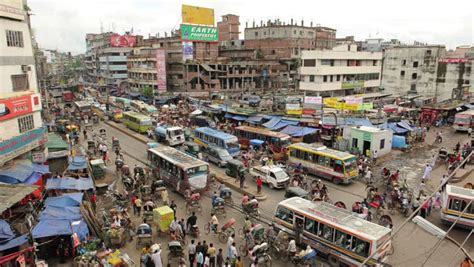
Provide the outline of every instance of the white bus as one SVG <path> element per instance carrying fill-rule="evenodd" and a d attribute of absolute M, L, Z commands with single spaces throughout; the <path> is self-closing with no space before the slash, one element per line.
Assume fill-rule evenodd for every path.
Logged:
<path fill-rule="evenodd" d="M 293 197 L 280 202 L 277 206 L 273 220 L 277 231 L 282 230 L 294 236 L 296 233 L 295 229 L 300 229 L 301 242 L 308 245 L 317 250 L 318 255 L 329 260 L 331 266 L 358 266 L 368 257 L 376 251 L 378 252 L 367 262 L 367 266 L 374 266 L 378 263 L 386 261 L 391 249 L 391 229 L 372 223 L 361 218 L 357 214 L 325 202 L 314 202 L 298 197 Z"/>
<path fill-rule="evenodd" d="M 442 198 L 441 213 L 441 218 L 444 224 L 452 224 L 457 220 L 456 226 L 463 228 L 472 229 L 474 228 L 474 189 L 459 187 L 451 185 L 446 185 L 446 189 L 444 193 Z"/>
<path fill-rule="evenodd" d="M 170 186 L 172 190 L 184 194 L 186 190 L 204 191 L 208 188 L 209 182 L 208 176 L 209 172 L 209 165 L 205 162 L 184 153 L 174 148 L 168 146 L 160 145 L 159 147 L 148 149 L 148 159 L 152 168 L 153 174 L 156 178 L 161 179 Z"/>

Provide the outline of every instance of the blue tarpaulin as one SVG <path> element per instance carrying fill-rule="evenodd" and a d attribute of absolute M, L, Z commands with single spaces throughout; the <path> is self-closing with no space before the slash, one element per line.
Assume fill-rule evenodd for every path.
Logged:
<path fill-rule="evenodd" d="M 281 118 L 282 117 L 274 117 L 272 118 L 267 122 L 262 125 L 267 128 L 271 128 L 278 124 L 280 122 Z"/>
<path fill-rule="evenodd" d="M 33 228 L 32 234 L 34 238 L 48 237 L 53 236 L 67 235 L 71 235 L 73 234 L 72 230 L 71 221 L 67 220 L 40 220 L 37 225 Z"/>
<path fill-rule="evenodd" d="M 370 120 L 363 118 L 345 118 L 345 123 L 346 125 L 355 126 L 361 126 L 374 127 Z"/>
<path fill-rule="evenodd" d="M 24 181 L 24 183 L 29 185 L 33 185 L 41 178 L 43 174 L 37 172 L 33 172 L 33 174 Z"/>
<path fill-rule="evenodd" d="M 33 163 L 32 165 L 33 169 L 33 171 L 37 172 L 38 173 L 45 174 L 50 173 L 49 165 L 46 165 Z"/>
<path fill-rule="evenodd" d="M 309 127 L 303 127 L 288 125 L 286 128 L 279 132 L 295 137 L 298 137 L 307 135 L 312 134 L 318 131 L 320 129 L 317 129 Z"/>
<path fill-rule="evenodd" d="M 64 194 L 60 196 L 56 197 L 48 197 L 45 201 L 45 206 L 68 207 L 66 206 L 80 206 L 81 203 L 83 198 L 83 193 L 71 193 L 69 194 Z"/>
<path fill-rule="evenodd" d="M 392 144 L 392 148 L 402 148 L 406 146 L 406 140 L 404 136 L 401 136 L 393 135 Z"/>
<path fill-rule="evenodd" d="M 398 127 L 396 123 L 389 123 L 388 125 L 388 129 L 389 129 L 395 133 L 393 134 L 403 134 L 407 132 L 408 132 L 408 130 L 400 127 Z"/>
<path fill-rule="evenodd" d="M 47 206 L 40 214 L 39 219 L 42 220 L 58 220 L 62 219 L 69 220 L 78 220 L 82 218 L 79 207 L 61 207 Z"/>
<path fill-rule="evenodd" d="M 224 116 L 224 118 L 229 119 L 233 117 L 233 115 L 229 113 L 226 113 Z"/>
<path fill-rule="evenodd" d="M 87 167 L 87 161 L 85 157 L 81 156 L 76 156 L 74 157 L 70 157 L 69 160 L 69 164 L 67 169 L 72 171 L 76 170 L 80 170 L 88 168 Z"/>
<path fill-rule="evenodd" d="M 244 121 L 248 118 L 246 117 L 248 116 L 236 115 L 232 117 L 233 120 L 240 121 Z"/>
<path fill-rule="evenodd" d="M 30 161 L 22 160 L 18 160 L 20 161 L 15 161 L 14 164 L 1 170 L 0 171 L 0 182 L 12 184 L 23 183 L 31 176 L 34 171 L 32 165 Z"/>
<path fill-rule="evenodd" d="M 401 120 L 403 121 L 397 123 L 397 127 L 398 126 L 405 129 L 409 131 L 414 131 L 414 129 L 410 126 L 408 122 L 404 120 Z"/>
<path fill-rule="evenodd" d="M 9 223 L 3 220 L 0 220 L 0 251 L 2 251 L 15 247 L 22 245 L 28 241 L 28 239 L 26 235 L 19 236 L 17 237 L 13 232 Z"/>
<path fill-rule="evenodd" d="M 56 189 L 65 190 L 69 189 L 78 190 L 86 190 L 93 189 L 94 187 L 93 181 L 90 177 L 88 178 L 78 178 L 80 179 L 70 178 L 65 177 L 63 178 L 51 178 L 47 180 L 46 187 L 47 190 Z"/>
<path fill-rule="evenodd" d="M 246 122 L 257 124 L 261 123 L 261 122 L 263 119 L 263 117 L 259 116 L 249 116 L 251 117 L 247 118 Z"/>
<path fill-rule="evenodd" d="M 255 146 L 261 146 L 264 142 L 263 140 L 257 139 L 254 139 L 250 140 L 250 145 Z"/>

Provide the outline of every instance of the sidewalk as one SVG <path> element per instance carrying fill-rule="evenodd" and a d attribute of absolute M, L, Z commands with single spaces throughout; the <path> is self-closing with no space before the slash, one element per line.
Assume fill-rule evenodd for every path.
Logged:
<path fill-rule="evenodd" d="M 237 182 L 235 178 L 226 175 L 224 169 L 223 169 L 210 165 L 210 171 L 215 174 L 214 176 L 216 180 L 220 183 L 224 183 L 225 185 L 233 190 L 242 194 L 246 194 L 250 196 L 255 196 L 257 200 L 261 201 L 266 199 L 267 197 L 264 193 L 258 194 L 255 187 L 254 190 L 250 189 L 250 186 L 244 186 L 244 189 L 240 188 L 240 184 Z M 156 142 L 148 138 L 148 137 L 138 133 L 133 132 L 121 124 L 109 121 L 104 121 L 104 123 L 113 128 L 125 134 L 130 137 L 135 139 L 145 144 L 149 142 Z M 250 179 L 246 179 L 246 183 L 248 183 Z"/>

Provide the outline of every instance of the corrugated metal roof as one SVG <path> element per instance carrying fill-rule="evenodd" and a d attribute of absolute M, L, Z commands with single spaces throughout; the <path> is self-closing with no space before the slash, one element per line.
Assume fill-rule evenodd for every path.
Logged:
<path fill-rule="evenodd" d="M 6 210 L 14 205 L 33 192 L 38 189 L 38 186 L 31 185 L 17 184 L 8 184 L 0 183 L 0 213 L 2 213 Z"/>

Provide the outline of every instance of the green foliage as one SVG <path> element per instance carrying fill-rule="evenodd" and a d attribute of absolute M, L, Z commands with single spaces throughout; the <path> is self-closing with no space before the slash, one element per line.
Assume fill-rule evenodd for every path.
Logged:
<path fill-rule="evenodd" d="M 143 89 L 143 95 L 144 95 L 150 98 L 153 98 L 153 89 L 151 87 L 147 87 Z"/>

